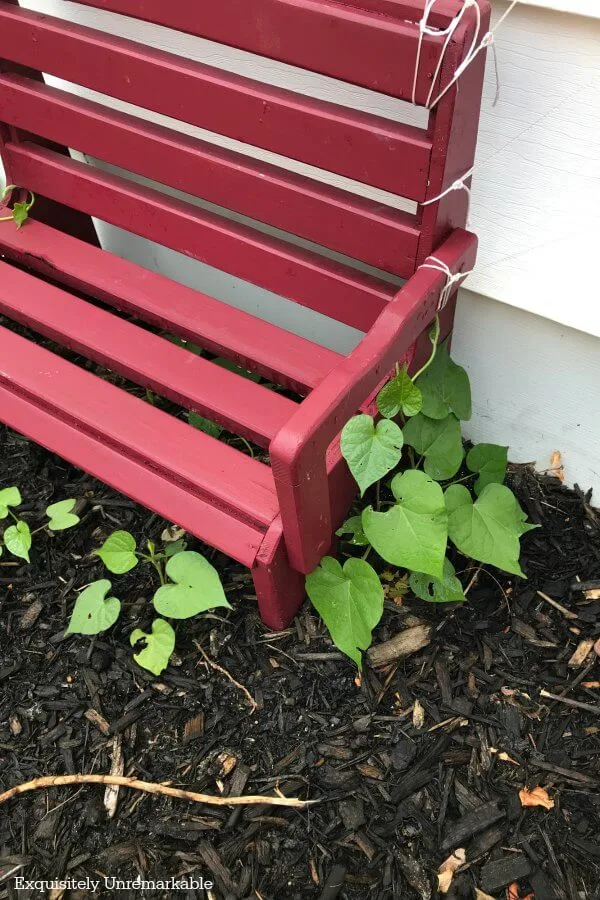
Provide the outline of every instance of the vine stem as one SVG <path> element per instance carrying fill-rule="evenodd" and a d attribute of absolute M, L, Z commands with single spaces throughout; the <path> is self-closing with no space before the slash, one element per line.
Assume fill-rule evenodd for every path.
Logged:
<path fill-rule="evenodd" d="M 439 315 L 436 315 L 432 331 L 429 336 L 432 346 L 432 351 L 430 357 L 418 372 L 414 375 L 412 380 L 414 382 L 427 370 L 434 360 L 437 352 L 440 333 L 440 324 Z"/>
<path fill-rule="evenodd" d="M 270 805 L 288 807 L 303 808 L 321 801 L 315 800 L 303 800 L 296 798 L 251 795 L 236 797 L 219 797 L 171 787 L 165 784 L 148 782 L 131 777 L 113 775 L 91 774 L 74 774 L 62 776 L 44 776 L 16 786 L 0 794 L 0 805 L 23 793 L 38 789 L 85 784 L 96 784 L 125 787 L 153 794 L 157 794 L 216 806 Z"/>

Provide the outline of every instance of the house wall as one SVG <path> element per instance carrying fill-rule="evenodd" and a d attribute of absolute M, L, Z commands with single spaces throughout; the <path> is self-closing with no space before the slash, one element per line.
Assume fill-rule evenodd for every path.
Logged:
<path fill-rule="evenodd" d="M 475 413 L 469 427 L 471 437 L 509 443 L 513 460 L 536 460 L 543 469 L 554 449 L 563 451 L 569 480 L 600 488 L 600 310 L 597 267 L 600 194 L 600 7 L 595 0 L 526 0 L 517 5 L 496 36 L 500 93 L 496 96 L 495 66 L 489 54 L 470 222 L 480 237 L 479 264 L 459 302 L 454 351 L 474 377 Z M 393 119 L 423 124 L 423 112 L 390 98 L 239 51 L 61 0 L 21 0 L 22 5 L 97 27 L 218 66 L 328 100 L 375 112 Z M 337 349 L 348 350 L 361 336 L 356 332 L 184 257 L 100 223 L 102 238 L 108 248 Z M 285 160 L 290 167 L 409 209 L 407 202 Z M 277 156 L 183 125 L 182 130 L 281 164 Z M 493 0 L 496 19 L 508 8 L 506 0 Z M 143 113 L 150 118 L 169 123 L 164 117 Z M 130 106 L 99 97 L 127 110 Z M 78 88 L 81 93 L 98 99 L 98 95 Z"/>

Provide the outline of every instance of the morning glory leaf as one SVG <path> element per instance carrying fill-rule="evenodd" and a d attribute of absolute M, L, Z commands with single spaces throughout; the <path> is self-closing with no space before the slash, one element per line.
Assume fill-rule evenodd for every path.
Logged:
<path fill-rule="evenodd" d="M 66 530 L 76 525 L 80 522 L 80 518 L 72 512 L 77 503 L 76 499 L 68 499 L 51 505 L 47 507 L 46 514 L 50 520 L 47 527 L 53 532 Z"/>
<path fill-rule="evenodd" d="M 4 533 L 4 543 L 6 547 L 13 555 L 30 562 L 29 551 L 32 544 L 31 532 L 28 524 L 22 520 L 7 528 Z"/>
<path fill-rule="evenodd" d="M 403 442 L 402 432 L 396 423 L 385 419 L 376 424 L 370 415 L 358 415 L 348 421 L 341 434 L 341 451 L 363 495 L 367 488 L 388 474 L 400 461 Z"/>
<path fill-rule="evenodd" d="M 112 586 L 110 581 L 103 579 L 92 583 L 78 595 L 66 634 L 73 633 L 88 635 L 94 635 L 107 630 L 117 621 L 120 613 L 121 603 L 116 597 L 106 597 Z"/>
<path fill-rule="evenodd" d="M 136 547 L 136 542 L 133 536 L 128 532 L 120 530 L 111 534 L 106 540 L 100 549 L 94 551 L 102 560 L 107 569 L 114 574 L 125 574 L 134 568 L 138 563 L 138 558 L 135 553 Z"/>
<path fill-rule="evenodd" d="M 30 204 L 26 202 L 15 202 L 12 209 L 12 216 L 17 228 L 19 230 L 29 217 Z"/>
<path fill-rule="evenodd" d="M 466 456 L 466 464 L 470 471 L 480 474 L 474 486 L 475 493 L 479 495 L 488 484 L 493 483 L 503 484 L 506 472 L 508 448 L 493 444 L 481 443 L 473 447 Z"/>
<path fill-rule="evenodd" d="M 175 633 L 171 625 L 162 619 L 155 619 L 152 624 L 152 630 L 150 634 L 146 633 L 140 629 L 134 630 L 130 636 L 130 642 L 132 646 L 143 640 L 146 646 L 134 655 L 134 660 L 142 667 L 156 675 L 160 675 L 167 666 L 175 646 Z"/>
<path fill-rule="evenodd" d="M 450 358 L 446 344 L 439 346 L 433 361 L 422 375 L 417 379 L 416 384 L 422 392 L 422 413 L 432 419 L 443 419 L 452 411 L 460 420 L 468 420 L 471 416 L 471 395 L 469 379 L 465 370 L 459 366 Z"/>
<path fill-rule="evenodd" d="M 423 403 L 421 391 L 413 382 L 405 367 L 382 388 L 377 397 L 377 406 L 379 411 L 384 418 L 392 419 L 401 411 L 406 418 L 417 415 L 421 410 Z"/>
<path fill-rule="evenodd" d="M 360 546 L 368 546 L 369 542 L 364 534 L 361 516 L 357 515 L 346 520 L 343 524 L 336 532 L 337 536 L 342 537 L 349 535 L 352 537 L 344 539 L 350 544 Z"/>
<path fill-rule="evenodd" d="M 521 535 L 538 526 L 526 523 L 526 516 L 511 490 L 506 486 L 493 483 L 486 486 L 474 504 L 470 494 L 464 485 L 452 485 L 444 492 L 448 516 L 449 537 L 463 554 L 480 562 L 489 564 L 510 573 L 525 577 L 519 563 Z"/>
<path fill-rule="evenodd" d="M 378 554 L 388 562 L 415 571 L 422 572 L 441 579 L 443 575 L 443 565 L 447 542 L 447 514 L 441 487 L 423 472 L 416 470 L 409 470 L 396 476 L 391 483 L 391 489 L 397 501 L 396 505 L 385 512 L 375 512 L 370 506 L 362 512 L 362 521 L 365 535 Z"/>
<path fill-rule="evenodd" d="M 238 365 L 234 362 L 228 359 L 221 357 L 219 357 L 212 360 L 213 363 L 217 365 L 256 383 L 261 382 L 261 376 L 245 368 Z"/>
<path fill-rule="evenodd" d="M 342 567 L 338 561 L 331 557 L 324 557 L 318 568 L 306 577 L 306 589 L 311 602 L 324 621 L 334 643 L 340 651 L 353 660 L 360 669 L 362 665 L 362 652 L 371 645 L 372 631 L 379 622 L 383 613 L 384 593 L 379 577 L 373 568 L 363 559 L 349 558 Z"/>
<path fill-rule="evenodd" d="M 443 579 L 433 578 L 429 575 L 423 573 L 413 572 L 409 579 L 410 588 L 417 597 L 428 602 L 439 603 L 464 602 L 466 598 L 461 583 L 455 574 L 455 570 L 451 562 L 446 558 L 444 562 Z"/>
<path fill-rule="evenodd" d="M 457 418 L 452 414 L 448 415 L 443 419 L 431 419 L 421 413 L 407 422 L 404 428 L 404 435 L 406 443 L 414 448 L 417 452 L 425 457 L 424 469 L 426 473 L 436 480 L 441 481 L 451 478 L 457 472 L 460 467 L 464 454 L 460 424 Z"/>
<path fill-rule="evenodd" d="M 226 598 L 218 572 L 202 555 L 194 551 L 183 551 L 169 559 L 166 566 L 166 574 L 175 583 L 161 586 L 154 596 L 153 604 L 158 613 L 170 618 L 186 619 L 213 608 L 220 607 L 231 608 Z"/>
<path fill-rule="evenodd" d="M 9 487 L 4 489 L 0 490 L 0 519 L 3 519 L 7 517 L 9 512 L 9 507 L 18 507 L 22 502 L 21 494 L 17 487 Z"/>
<path fill-rule="evenodd" d="M 212 437 L 219 438 L 224 430 L 220 425 L 202 416 L 195 412 L 191 411 L 188 415 L 188 423 L 195 428 L 202 431 Z"/>

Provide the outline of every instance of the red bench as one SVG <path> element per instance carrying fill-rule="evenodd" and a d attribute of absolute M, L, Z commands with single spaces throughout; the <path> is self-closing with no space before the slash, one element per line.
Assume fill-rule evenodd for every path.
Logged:
<path fill-rule="evenodd" d="M 3 161 L 9 181 L 40 195 L 31 219 L 19 231 L 9 222 L 0 227 L 0 403 L 0 420 L 84 469 L 251 568 L 263 620 L 275 629 L 286 625 L 304 598 L 304 577 L 332 546 L 333 534 L 350 506 L 355 487 L 340 456 L 337 436 L 349 417 L 368 407 L 378 386 L 400 358 L 416 364 L 428 348 L 426 330 L 434 316 L 447 276 L 421 265 L 432 252 L 455 273 L 473 268 L 477 240 L 466 231 L 467 196 L 456 190 L 412 214 L 212 145 L 43 84 L 39 71 L 407 198 L 420 204 L 438 196 L 473 165 L 485 54 L 481 53 L 431 113 L 425 130 L 277 88 L 0 0 L 0 111 Z M 105 0 L 87 0 L 87 5 L 133 17 L 225 44 L 410 101 L 424 0 Z M 90 215 L 219 268 L 367 333 L 347 358 L 100 249 L 91 223 Z M 256 460 L 11 330 L 10 319 L 268 449 L 271 466 Z M 401 289 L 380 277 L 120 177 L 71 159 L 65 146 L 242 214 L 408 281 Z M 160 334 L 178 335 L 305 397 L 299 403 L 178 346 Z M 473 43 L 475 19 L 466 13 L 454 33 L 441 64 L 439 90 L 448 84 Z M 424 105 L 445 41 L 444 36 L 423 36 L 415 100 Z M 462 7 L 462 0 L 438 0 L 428 22 L 444 30 Z M 454 296 L 443 312 L 443 335 L 451 329 Z M 489 22 L 488 0 L 480 0 L 483 34 Z"/>

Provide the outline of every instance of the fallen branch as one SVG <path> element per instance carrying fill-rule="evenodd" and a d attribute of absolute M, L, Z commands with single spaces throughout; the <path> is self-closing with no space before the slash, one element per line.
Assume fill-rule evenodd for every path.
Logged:
<path fill-rule="evenodd" d="M 418 625 L 404 630 L 388 641 L 372 646 L 367 652 L 367 657 L 371 665 L 376 668 L 382 667 L 414 653 L 423 648 L 430 642 L 430 636 L 431 628 L 426 625 Z"/>
<path fill-rule="evenodd" d="M 253 795 L 233 797 L 218 797 L 171 787 L 163 784 L 148 782 L 125 776 L 93 774 L 75 774 L 71 775 L 39 777 L 28 782 L 15 786 L 0 794 L 0 805 L 23 793 L 39 789 L 84 784 L 97 784 L 130 788 L 148 793 L 172 797 L 198 803 L 221 806 L 269 805 L 298 808 L 303 808 L 320 801 L 293 798 Z"/>

